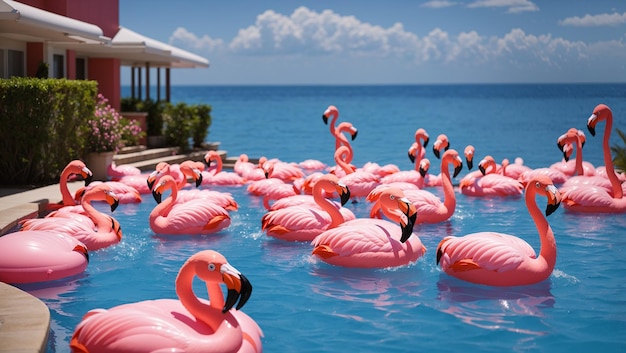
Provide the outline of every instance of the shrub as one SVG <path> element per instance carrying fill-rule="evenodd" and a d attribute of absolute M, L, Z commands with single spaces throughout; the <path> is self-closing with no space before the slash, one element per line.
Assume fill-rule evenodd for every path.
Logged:
<path fill-rule="evenodd" d="M 117 152 L 122 144 L 122 140 L 124 125 L 122 118 L 117 111 L 108 104 L 108 100 L 102 94 L 98 94 L 97 98 L 98 100 L 94 112 L 88 121 L 89 130 L 88 147 L 90 152 Z"/>
<path fill-rule="evenodd" d="M 192 107 L 194 111 L 193 114 L 192 124 L 191 128 L 192 132 L 193 146 L 196 147 L 202 147 L 208 135 L 212 119 L 210 114 L 212 109 L 210 105 L 200 104 Z"/>

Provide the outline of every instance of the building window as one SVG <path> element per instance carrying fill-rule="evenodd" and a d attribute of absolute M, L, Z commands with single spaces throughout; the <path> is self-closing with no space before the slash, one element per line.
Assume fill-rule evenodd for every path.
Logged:
<path fill-rule="evenodd" d="M 64 78 L 65 76 L 64 55 L 54 54 L 53 57 L 53 78 Z"/>
<path fill-rule="evenodd" d="M 76 58 L 75 66 L 76 72 L 76 79 L 79 80 L 86 80 L 87 78 L 86 58 Z"/>
<path fill-rule="evenodd" d="M 12 50 L 8 49 L 7 52 L 7 77 L 11 77 L 16 76 L 21 77 L 25 76 L 25 72 L 24 53 L 23 51 Z"/>

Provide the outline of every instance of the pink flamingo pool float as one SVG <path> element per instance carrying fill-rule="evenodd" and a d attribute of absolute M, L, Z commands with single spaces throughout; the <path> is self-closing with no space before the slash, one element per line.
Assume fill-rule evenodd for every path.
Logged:
<path fill-rule="evenodd" d="M 108 309 L 94 309 L 87 312 L 76 328 L 71 339 L 70 346 L 73 352 L 262 352 L 262 329 L 252 318 L 240 310 L 248 300 L 253 289 L 247 278 L 227 262 L 224 256 L 214 250 L 205 250 L 197 253 L 189 258 L 181 267 L 175 281 L 176 293 L 179 299 L 158 299 L 125 304 Z M 198 298 L 193 291 L 193 281 L 196 276 L 206 284 L 210 300 Z M 227 287 L 226 301 L 222 290 L 222 283 Z"/>

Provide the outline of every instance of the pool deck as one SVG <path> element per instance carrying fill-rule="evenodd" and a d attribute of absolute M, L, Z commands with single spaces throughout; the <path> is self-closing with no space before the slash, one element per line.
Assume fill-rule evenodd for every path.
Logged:
<path fill-rule="evenodd" d="M 37 298 L 11 285 L 0 282 L 0 353 L 24 353 L 45 352 L 48 339 L 50 320 L 50 313 L 48 307 Z M 48 203 L 55 203 L 60 201 L 59 185 L 55 184 L 41 188 L 29 190 L 23 189 L 0 189 L 0 236 L 14 229 L 20 220 L 38 217 Z M 72 182 L 67 185 L 72 193 L 85 184 L 82 182 Z"/>
<path fill-rule="evenodd" d="M 39 299 L 11 285 L 0 282 L 0 353 L 41 353 L 46 351 L 50 321 L 50 313 L 48 307 Z M 0 236 L 15 230 L 21 220 L 45 216 L 47 205 L 60 202 L 61 196 L 59 183 L 47 186 L 34 189 L 26 188 L 0 188 Z M 117 164 L 129 163 L 135 165 L 142 170 L 153 170 L 158 161 L 165 161 L 171 163 L 177 163 L 182 159 L 197 159 L 204 154 L 192 154 L 172 156 L 172 152 L 163 153 L 163 157 L 153 158 L 149 157 L 151 152 L 142 150 L 135 152 L 130 152 L 125 157 L 118 159 Z M 73 195 L 78 188 L 85 186 L 83 181 L 68 182 L 68 188 Z M 226 151 L 219 151 L 224 161 L 224 168 L 232 167 L 234 159 L 226 159 Z M 218 143 L 213 143 L 213 148 L 217 149 Z"/>

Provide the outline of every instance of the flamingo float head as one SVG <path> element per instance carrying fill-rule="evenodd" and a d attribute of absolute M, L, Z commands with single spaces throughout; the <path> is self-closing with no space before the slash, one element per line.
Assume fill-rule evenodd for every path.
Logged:
<path fill-rule="evenodd" d="M 471 170 L 473 167 L 473 161 L 475 150 L 474 146 L 470 145 L 468 145 L 464 150 L 464 154 L 466 161 L 468 169 L 469 170 Z"/>
<path fill-rule="evenodd" d="M 161 176 L 164 174 L 169 173 L 169 169 L 170 167 L 168 163 L 164 162 L 159 162 L 156 166 L 154 171 L 148 176 L 147 180 L 147 184 L 150 190 L 152 190 L 155 183 L 159 178 Z"/>
<path fill-rule="evenodd" d="M 482 174 L 485 175 L 487 174 L 488 168 L 492 168 L 493 173 L 496 169 L 496 165 L 495 160 L 492 156 L 485 156 L 479 163 L 478 167 Z"/>
<path fill-rule="evenodd" d="M 450 147 L 449 141 L 446 134 L 440 134 L 437 138 L 433 145 L 433 152 L 439 160 L 440 156 L 442 150 L 447 151 Z"/>
<path fill-rule="evenodd" d="M 406 242 L 412 233 L 417 217 L 417 212 L 415 207 L 405 196 L 401 189 L 393 187 L 391 187 L 381 192 L 378 202 L 383 213 L 389 217 L 399 219 L 400 226 L 402 231 L 401 240 L 402 243 Z"/>
<path fill-rule="evenodd" d="M 325 124 L 328 124 L 328 121 L 329 117 L 334 116 L 338 116 L 338 110 L 334 105 L 330 105 L 325 111 L 322 116 L 322 118 Z"/>
<path fill-rule="evenodd" d="M 586 141 L 586 137 L 583 131 L 575 128 L 570 128 L 567 132 L 560 136 L 557 140 L 557 145 L 559 149 L 563 153 L 565 161 L 568 161 L 570 157 L 573 152 L 573 143 L 580 139 L 581 144 L 583 148 Z"/>
<path fill-rule="evenodd" d="M 236 310 L 240 310 L 250 298 L 252 291 L 252 286 L 248 279 L 239 271 L 227 262 L 226 258 L 218 252 L 213 250 L 206 250 L 197 253 L 187 260 L 183 267 L 192 266 L 196 276 L 208 284 L 213 283 L 224 283 L 227 288 L 227 295 L 222 312 L 225 313 L 235 306 Z"/>
<path fill-rule="evenodd" d="M 608 106 L 604 104 L 600 104 L 595 107 L 592 115 L 588 118 L 587 127 L 592 136 L 595 136 L 595 128 L 598 122 L 602 120 L 606 120 L 608 116 L 612 116 L 612 112 Z"/>
<path fill-rule="evenodd" d="M 526 187 L 526 192 L 527 194 L 530 188 L 534 187 L 537 194 L 547 197 L 547 205 L 545 211 L 545 215 L 548 216 L 550 215 L 559 208 L 561 201 L 561 195 L 559 191 L 552 181 L 549 176 L 545 175 L 540 175 L 534 178 L 534 183 L 530 182 Z"/>
<path fill-rule="evenodd" d="M 83 161 L 79 160 L 73 160 L 66 166 L 62 173 L 74 174 L 79 175 L 83 178 L 84 182 L 84 186 L 88 186 L 93 180 L 93 174 Z"/>
<path fill-rule="evenodd" d="M 168 175 L 164 175 L 157 183 L 152 190 L 152 195 L 156 202 L 160 204 L 162 200 L 162 195 L 166 189 L 175 190 L 176 188 L 176 182 L 173 177 Z"/>
<path fill-rule="evenodd" d="M 198 187 L 202 184 L 203 179 L 201 167 L 203 168 L 205 163 L 209 168 L 209 162 L 198 162 L 190 160 L 186 160 L 180 164 L 180 171 L 187 177 L 191 177 L 195 182 L 195 186 Z"/>

